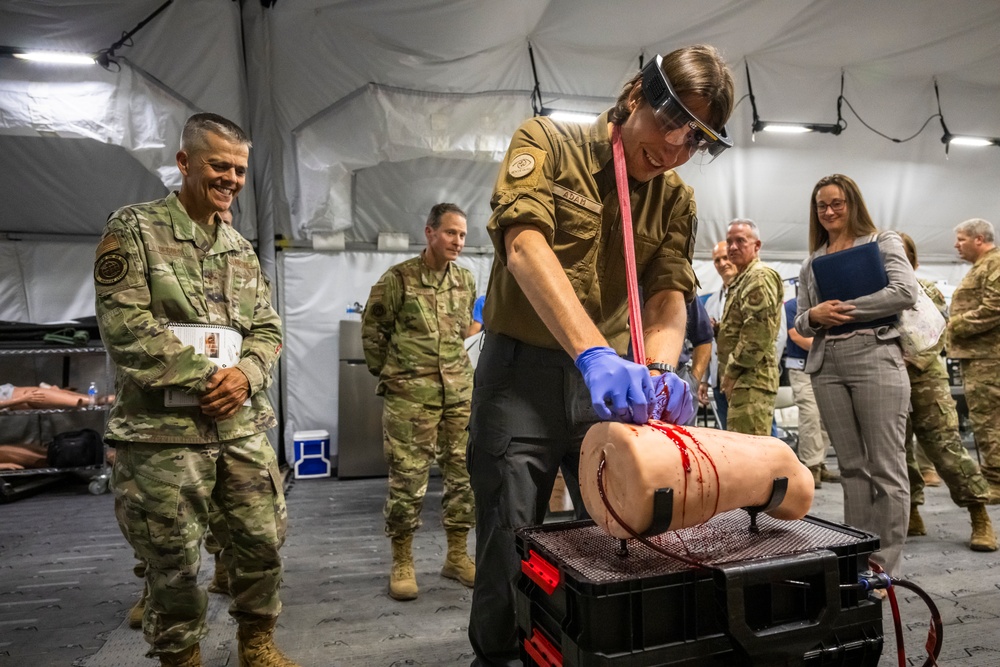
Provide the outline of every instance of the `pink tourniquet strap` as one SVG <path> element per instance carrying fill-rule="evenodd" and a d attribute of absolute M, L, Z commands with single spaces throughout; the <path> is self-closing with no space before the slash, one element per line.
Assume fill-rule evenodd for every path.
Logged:
<path fill-rule="evenodd" d="M 614 125 L 612 131 L 612 143 L 617 189 L 621 212 L 626 271 L 626 277 L 629 308 L 629 317 L 633 359 L 637 363 L 646 364 L 641 311 L 639 300 L 631 214 L 627 172 L 619 125 Z"/>

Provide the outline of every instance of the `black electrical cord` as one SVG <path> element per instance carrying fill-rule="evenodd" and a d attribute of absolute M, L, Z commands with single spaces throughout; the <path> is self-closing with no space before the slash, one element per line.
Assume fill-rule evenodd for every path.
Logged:
<path fill-rule="evenodd" d="M 852 106 L 847 98 L 841 95 L 839 99 L 843 101 L 858 120 L 868 129 L 874 133 L 895 143 L 905 143 L 915 138 L 920 135 L 931 121 L 936 118 L 941 118 L 941 113 L 932 114 L 924 123 L 918 131 L 910 136 L 902 139 L 890 136 L 874 128 L 865 121 Z"/>
<path fill-rule="evenodd" d="M 531 44 L 528 44 L 529 52 L 529 56 L 534 82 L 534 86 L 531 95 L 531 105 L 535 116 L 541 115 L 543 108 L 542 99 L 536 65 Z"/>
<path fill-rule="evenodd" d="M 903 143 L 913 140 L 925 130 L 930 122 L 936 118 L 939 119 L 946 135 L 949 134 L 941 112 L 939 96 L 936 79 L 934 85 L 938 109 L 937 113 L 933 114 L 925 120 L 922 126 L 913 134 L 905 138 L 899 138 L 893 137 L 875 128 L 863 119 L 844 94 L 845 77 L 843 69 L 841 75 L 841 87 L 840 94 L 837 99 L 837 125 L 841 130 L 833 133 L 838 134 L 847 128 L 847 123 L 842 116 L 842 105 L 846 106 L 863 126 L 877 135 L 895 143 Z M 745 64 L 749 93 L 743 97 L 749 96 L 752 107 L 753 121 L 753 127 L 757 126 L 760 120 L 757 114 L 755 101 L 749 69 L 749 63 L 745 60 Z"/>
<path fill-rule="evenodd" d="M 120 66 L 114 58 L 117 50 L 124 46 L 132 46 L 131 37 L 163 11 L 168 6 L 172 4 L 173 0 L 167 0 L 161 6 L 141 21 L 131 30 L 123 33 L 122 37 L 108 48 L 98 51 L 96 55 L 97 62 L 105 69 L 111 71 L 120 71 Z"/>

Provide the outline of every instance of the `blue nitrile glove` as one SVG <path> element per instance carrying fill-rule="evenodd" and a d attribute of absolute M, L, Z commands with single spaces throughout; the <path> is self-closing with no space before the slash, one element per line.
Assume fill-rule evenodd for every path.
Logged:
<path fill-rule="evenodd" d="M 623 359 L 610 347 L 593 347 L 586 350 L 577 357 L 575 364 L 582 374 L 585 383 L 591 394 L 593 407 L 599 419 L 607 421 L 611 420 L 643 424 L 647 421 L 653 396 L 653 386 L 652 379 L 645 367 Z"/>
<path fill-rule="evenodd" d="M 654 398 L 652 404 L 650 418 L 681 425 L 687 424 L 695 414 L 696 410 L 688 384 L 675 373 L 668 372 L 652 378 L 654 389 Z"/>

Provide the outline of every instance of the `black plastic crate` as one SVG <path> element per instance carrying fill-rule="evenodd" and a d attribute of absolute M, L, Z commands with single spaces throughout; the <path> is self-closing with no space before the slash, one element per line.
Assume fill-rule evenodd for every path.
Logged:
<path fill-rule="evenodd" d="M 857 583 L 859 573 L 867 569 L 868 556 L 878 548 L 878 537 L 847 526 L 811 517 L 789 523 L 758 515 L 759 532 L 749 531 L 749 515 L 739 510 L 720 514 L 706 524 L 649 538 L 660 547 L 706 566 L 702 568 L 665 556 L 635 540 L 627 540 L 628 556 L 619 555 L 621 541 L 607 535 L 590 521 L 554 524 L 518 530 L 517 543 L 523 573 L 518 584 L 517 617 L 525 664 L 604 667 L 668 665 L 699 667 L 722 666 L 803 665 L 811 667 L 861 667 L 877 665 L 882 647 L 882 607 L 857 589 L 840 587 Z"/>

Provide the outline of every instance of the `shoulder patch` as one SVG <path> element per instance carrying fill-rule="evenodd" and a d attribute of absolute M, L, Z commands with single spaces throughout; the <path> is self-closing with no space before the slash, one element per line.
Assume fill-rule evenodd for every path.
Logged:
<path fill-rule="evenodd" d="M 382 319 L 387 315 L 387 310 L 385 306 L 381 303 L 376 303 L 372 305 L 372 316 L 377 319 Z"/>
<path fill-rule="evenodd" d="M 505 179 L 507 187 L 526 188 L 535 187 L 541 175 L 546 153 L 540 149 L 526 146 L 515 149 L 508 159 Z"/>
<path fill-rule="evenodd" d="M 529 174 L 535 169 L 535 159 L 529 152 L 518 156 L 510 161 L 508 168 L 508 174 L 514 178 L 520 178 Z"/>
<path fill-rule="evenodd" d="M 109 252 L 104 254 L 97 260 L 94 271 L 94 279 L 98 284 L 108 286 L 116 284 L 126 277 L 128 270 L 128 260 L 121 254 L 113 252 Z"/>

